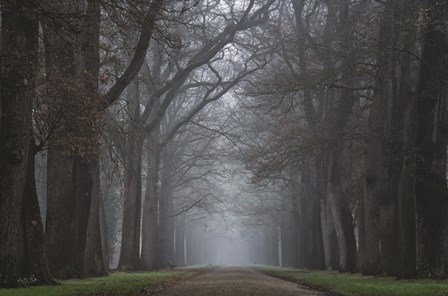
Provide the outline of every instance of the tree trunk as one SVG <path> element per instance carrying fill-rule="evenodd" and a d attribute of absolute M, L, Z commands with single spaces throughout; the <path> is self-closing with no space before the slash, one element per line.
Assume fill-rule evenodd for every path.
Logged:
<path fill-rule="evenodd" d="M 186 229 L 186 233 L 185 237 L 186 243 L 186 250 L 185 254 L 186 264 L 187 266 L 191 266 L 195 264 L 194 251 L 194 240 L 192 228 L 191 225 L 189 228 L 187 225 Z"/>
<path fill-rule="evenodd" d="M 291 211 L 291 206 L 290 201 L 287 194 L 286 196 L 282 196 L 282 203 L 283 213 L 281 221 L 280 229 L 281 251 L 281 266 L 286 267 L 293 267 L 292 258 L 292 254 L 294 251 L 291 246 L 292 242 L 291 227 L 292 229 L 291 216 L 292 216 Z"/>
<path fill-rule="evenodd" d="M 324 265 L 326 269 L 335 270 L 339 270 L 339 248 L 338 246 L 336 232 L 329 202 L 329 198 L 327 193 L 328 189 L 327 188 L 328 168 L 326 158 L 327 155 L 324 153 L 324 149 L 320 149 L 319 157 L 316 160 L 316 190 L 320 204 L 320 216 L 322 231 L 322 241 L 324 253 Z"/>
<path fill-rule="evenodd" d="M 100 231 L 101 237 L 102 255 L 103 259 L 104 269 L 106 272 L 110 269 L 109 267 L 112 259 L 112 255 L 114 255 L 109 252 L 109 247 L 108 245 L 109 241 L 109 237 L 106 213 L 104 201 L 104 197 L 100 185 L 100 189 L 99 187 L 100 197 L 99 205 L 100 209 Z M 100 173 L 99 175 L 99 179 L 102 180 L 101 179 Z M 99 184 L 101 185 L 101 180 Z"/>
<path fill-rule="evenodd" d="M 74 168 L 73 157 L 66 156 L 62 153 L 51 147 L 48 152 L 48 158 L 47 209 L 46 227 L 45 228 L 47 255 L 51 272 L 58 278 L 62 279 L 75 277 L 79 276 L 81 269 L 79 266 L 79 230 L 78 219 L 72 217 L 78 217 L 79 213 L 79 202 L 74 195 L 75 188 L 72 182 L 72 177 Z M 65 169 L 61 173 L 61 168 Z"/>
<path fill-rule="evenodd" d="M 161 268 L 167 266 L 168 262 L 173 263 L 175 258 L 174 257 L 174 203 L 171 191 L 173 170 L 172 155 L 165 154 L 163 158 L 161 170 L 161 186 L 159 204 L 159 227 L 158 231 L 159 245 L 158 250 L 159 260 L 158 267 Z"/>
<path fill-rule="evenodd" d="M 158 174 L 159 166 L 159 158 L 160 154 L 159 149 L 159 128 L 156 128 L 153 132 L 151 137 L 147 142 L 147 159 L 148 163 L 147 168 L 147 175 L 145 197 L 143 208 L 142 233 L 142 242 L 141 265 L 144 270 L 154 270 L 157 266 L 157 252 L 158 240 L 157 236 L 158 212 L 158 184 L 159 178 Z"/>
<path fill-rule="evenodd" d="M 29 255 L 31 250 L 23 250 L 27 243 L 23 240 L 24 234 L 28 234 L 29 226 L 27 222 L 34 212 L 28 207 L 23 211 L 26 188 L 29 164 L 34 155 L 30 149 L 32 122 L 32 109 L 37 65 L 38 37 L 38 20 L 32 9 L 21 1 L 7 1 L 1 4 L 1 66 L 2 87 L 0 101 L 0 193 L 0 287 L 11 287 L 19 285 L 18 280 L 24 276 L 23 272 L 24 256 Z M 40 280 L 44 281 L 47 274 L 43 272 Z M 39 255 L 34 263 L 43 258 Z M 30 267 L 30 262 L 25 262 L 26 267 Z M 27 200 L 34 197 L 27 194 Z M 24 218 L 22 214 L 27 214 Z"/>
<path fill-rule="evenodd" d="M 340 166 L 340 162 L 342 159 L 341 144 L 336 145 L 338 146 L 332 148 L 330 153 L 329 164 L 328 190 L 329 200 L 333 217 L 338 240 L 340 263 L 340 270 L 344 272 L 347 271 L 352 271 L 356 268 L 357 258 L 357 248 L 354 234 L 353 219 L 348 205 L 343 195 L 342 181 L 340 174 L 341 170 Z"/>
<path fill-rule="evenodd" d="M 414 203 L 412 170 L 409 164 L 412 160 L 411 136 L 408 131 L 411 121 L 404 119 L 412 106 L 411 79 L 411 72 L 408 52 L 413 52 L 414 42 L 411 36 L 415 34 L 415 26 L 411 25 L 405 27 L 399 26 L 414 17 L 409 14 L 415 14 L 414 1 L 387 1 L 383 14 L 383 18 L 380 29 L 378 48 L 378 64 L 382 65 L 375 81 L 374 98 L 369 117 L 370 134 L 367 143 L 365 195 L 364 200 L 367 254 L 364 274 L 375 274 L 382 272 L 391 275 L 410 277 L 415 273 L 415 232 Z M 397 55 L 394 49 L 401 46 L 405 48 L 397 65 Z"/>
<path fill-rule="evenodd" d="M 416 42 L 413 37 L 417 32 L 417 24 L 411 24 L 404 27 L 394 26 L 394 40 L 398 40 L 399 36 L 403 36 L 402 45 L 404 49 L 399 59 L 400 76 L 399 83 L 395 83 L 397 88 L 392 107 L 390 144 L 391 154 L 389 172 L 389 191 L 396 197 L 397 209 L 396 213 L 397 217 L 397 256 L 394 275 L 408 278 L 416 276 L 416 242 L 415 197 L 415 168 L 413 164 L 415 160 L 414 153 L 415 149 L 413 144 L 415 135 L 412 129 L 412 123 L 416 121 L 414 109 L 415 101 L 411 62 L 408 53 L 416 52 Z M 403 24 L 408 20 L 417 18 L 417 1 L 394 1 L 394 10 L 395 24 Z M 394 77 L 395 71 L 391 71 L 390 77 Z M 397 44 L 394 48 L 399 47 Z"/>
<path fill-rule="evenodd" d="M 46 216 L 47 200 L 47 161 L 47 151 L 38 151 L 35 156 L 36 162 L 35 166 L 36 168 L 36 174 L 35 174 L 37 194 L 39 201 L 40 211 L 43 225 L 45 225 Z"/>
<path fill-rule="evenodd" d="M 365 221 L 364 216 L 365 218 L 364 207 L 364 198 L 365 192 L 361 197 L 358 202 L 359 210 L 359 216 L 357 225 L 358 245 L 358 254 L 357 267 L 357 271 L 360 272 L 364 271 L 366 267 L 365 263 L 366 261 L 366 232 Z"/>
<path fill-rule="evenodd" d="M 91 212 L 91 204 L 98 211 L 98 192 L 92 192 L 96 187 L 95 172 L 97 164 L 99 124 L 98 102 L 99 38 L 100 7 L 98 0 L 87 1 L 86 11 L 81 11 L 83 6 L 78 6 L 76 2 L 64 2 L 44 1 L 45 8 L 58 13 L 84 16 L 82 34 L 74 34 L 76 24 L 55 24 L 46 19 L 43 25 L 46 56 L 47 86 L 48 103 L 50 112 L 49 118 L 54 130 L 50 142 L 48 157 L 48 207 L 46 225 L 46 236 L 50 268 L 58 278 L 84 277 L 86 269 L 92 272 L 100 268 L 84 268 L 86 247 L 88 245 L 90 254 L 101 252 L 101 242 L 88 242 L 88 232 L 99 233 L 98 213 Z M 89 238 L 96 240 L 96 235 L 90 235 Z M 71 36 L 62 36 L 61 31 Z M 103 260 L 100 255 L 96 260 Z M 93 246 L 100 249 L 92 250 Z M 95 220 L 89 220 L 90 215 Z M 105 274 L 103 269 L 99 274 Z"/>
<path fill-rule="evenodd" d="M 144 138 L 143 139 L 140 118 L 140 102 L 138 85 L 135 81 L 128 87 L 129 107 L 132 120 L 129 129 L 129 134 L 128 138 L 129 144 L 129 151 L 125 165 L 124 203 L 123 208 L 122 240 L 119 264 L 119 268 L 125 270 L 136 270 L 140 268 L 140 235 L 141 213 L 141 199 L 142 183 L 141 176 L 142 170 L 141 166 L 142 162 L 142 154 Z"/>
<path fill-rule="evenodd" d="M 175 251 L 176 257 L 176 265 L 180 267 L 185 265 L 185 217 L 185 213 L 179 215 L 176 220 L 176 231 L 175 229 L 176 237 L 176 247 Z"/>
<path fill-rule="evenodd" d="M 303 267 L 309 269 L 323 269 L 325 262 L 325 257 L 323 248 L 322 231 L 320 216 L 320 202 L 317 201 L 318 195 L 314 187 L 312 180 L 312 176 L 304 172 L 301 172 L 300 185 L 300 204 L 299 208 L 300 212 L 299 233 L 300 234 L 299 247 L 300 254 L 299 267 Z"/>
<path fill-rule="evenodd" d="M 292 251 L 290 248 L 290 241 L 289 226 L 284 222 L 283 222 L 280 229 L 280 233 L 281 251 L 281 257 L 280 266 L 285 267 L 291 267 L 290 262 L 290 254 Z"/>
<path fill-rule="evenodd" d="M 99 213 L 91 213 L 91 205 L 98 212 L 99 192 L 93 192 L 96 183 L 95 176 L 96 164 L 95 160 L 79 156 L 70 156 L 63 152 L 50 147 L 48 161 L 48 205 L 46 225 L 46 237 L 50 269 L 56 277 L 62 279 L 92 275 L 104 274 L 104 270 L 97 274 L 85 274 L 85 253 L 88 240 L 88 229 L 90 233 L 89 238 L 96 239 L 95 235 L 99 235 Z M 92 243 L 101 250 L 101 243 Z M 91 253 L 99 250 L 90 249 Z M 102 256 L 95 258 L 102 261 Z M 61 169 L 61 168 L 66 168 L 63 174 Z M 88 271 L 93 272 L 90 266 Z M 90 244 L 89 248 L 94 247 Z"/>
<path fill-rule="evenodd" d="M 298 199 L 297 194 L 293 190 L 292 195 L 292 202 L 291 225 L 291 247 L 293 252 L 292 253 L 292 266 L 295 267 L 299 267 L 301 263 L 300 262 L 300 255 L 299 257 L 300 251 L 299 247 L 300 243 L 300 236 L 299 229 L 300 213 L 298 207 Z"/>
<path fill-rule="evenodd" d="M 445 278 L 448 274 L 448 206 L 446 172 L 447 146 L 446 126 L 447 122 L 447 102 L 448 88 L 446 83 L 448 67 L 447 46 L 447 35 L 443 17 L 447 13 L 448 1 L 429 0 L 427 8 L 428 18 L 423 32 L 422 51 L 422 62 L 417 91 L 417 105 L 416 156 L 416 184 L 415 188 L 417 211 L 417 256 L 418 274 L 423 277 L 436 278 Z"/>
<path fill-rule="evenodd" d="M 372 275 L 377 274 L 380 270 L 380 230 L 379 226 L 380 212 L 380 199 L 385 193 L 385 183 L 386 179 L 381 164 L 384 160 L 382 155 L 384 144 L 384 124 L 386 108 L 386 99 L 382 88 L 377 83 L 376 94 L 374 97 L 369 116 L 369 134 L 366 145 L 367 147 L 365 163 L 365 173 L 363 209 L 364 216 L 361 218 L 364 222 L 365 243 L 365 260 L 362 272 L 367 275 Z M 384 78 L 380 75 L 379 80 Z"/>
<path fill-rule="evenodd" d="M 25 182 L 24 196 L 22 208 L 22 217 L 24 240 L 24 268 L 21 277 L 29 279 L 33 276 L 35 281 L 34 284 L 55 284 L 56 282 L 51 275 L 48 267 L 48 263 L 46 255 L 44 233 L 36 187 L 35 172 L 35 158 L 36 152 L 34 142 L 31 142 L 27 163 L 27 172 Z"/>
<path fill-rule="evenodd" d="M 322 203 L 321 208 L 321 219 L 323 227 L 323 235 L 325 258 L 325 267 L 330 270 L 339 270 L 340 263 L 339 254 L 339 249 L 336 232 L 333 220 L 333 216 L 331 210 L 328 199 Z"/>
<path fill-rule="evenodd" d="M 99 161 L 92 160 L 90 170 L 90 177 L 93 181 L 91 193 L 92 192 L 88 222 L 86 242 L 84 254 L 84 275 L 89 276 L 94 276 L 105 275 L 106 271 L 103 258 L 103 252 L 101 231 L 100 222 L 100 201 L 101 197 L 99 167 Z"/>

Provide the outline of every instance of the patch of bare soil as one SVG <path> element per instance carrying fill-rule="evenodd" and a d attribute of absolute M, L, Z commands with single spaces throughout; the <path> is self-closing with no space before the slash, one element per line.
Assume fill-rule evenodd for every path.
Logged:
<path fill-rule="evenodd" d="M 157 295 L 176 296 L 187 296 L 191 295 L 198 296 L 247 296 L 251 295 L 258 296 L 310 296 L 325 295 L 324 293 L 310 289 L 310 288 L 283 280 L 265 275 L 248 268 L 232 267 L 218 268 L 208 273 L 196 277 L 181 284 L 175 285 L 157 294 Z"/>

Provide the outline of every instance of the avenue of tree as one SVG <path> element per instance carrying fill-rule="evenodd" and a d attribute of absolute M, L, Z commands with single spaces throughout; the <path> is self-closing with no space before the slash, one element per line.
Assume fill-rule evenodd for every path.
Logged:
<path fill-rule="evenodd" d="M 173 265 L 207 264 L 213 261 L 216 239 L 209 228 L 211 221 L 229 213 L 238 218 L 239 228 L 252 250 L 249 262 L 315 269 L 326 269 L 405 278 L 448 278 L 447 108 L 448 92 L 448 0 L 105 0 L 1 0 L 0 64 L 0 287 L 14 287 L 33 277 L 34 284 L 56 284 L 58 279 L 82 278 L 107 274 L 110 266 L 123 270 L 153 270 Z"/>

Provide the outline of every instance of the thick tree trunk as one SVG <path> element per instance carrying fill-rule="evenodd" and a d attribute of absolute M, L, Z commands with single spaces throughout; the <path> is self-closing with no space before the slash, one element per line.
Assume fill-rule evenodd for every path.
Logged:
<path fill-rule="evenodd" d="M 322 231 L 320 216 L 320 203 L 317 199 L 318 195 L 313 185 L 312 178 L 309 174 L 302 172 L 300 180 L 300 195 L 299 208 L 300 212 L 299 223 L 299 233 L 300 237 L 299 242 L 299 253 L 300 251 L 299 267 L 303 267 L 309 269 L 323 269 L 325 264 L 325 258 L 323 246 Z"/>
<path fill-rule="evenodd" d="M 386 107 L 384 93 L 381 92 L 374 97 L 369 116 L 369 135 L 367 141 L 367 147 L 365 165 L 365 173 L 363 209 L 364 216 L 362 216 L 365 236 L 365 262 L 362 264 L 364 268 L 362 272 L 367 275 L 377 274 L 380 269 L 380 241 L 379 237 L 380 233 L 379 223 L 380 215 L 380 202 L 381 196 L 385 194 L 385 183 L 386 179 L 381 168 L 382 156 L 382 148 L 384 144 L 383 136 Z"/>
<path fill-rule="evenodd" d="M 329 164 L 328 191 L 329 201 L 337 235 L 339 248 L 340 270 L 343 271 L 353 271 L 356 267 L 357 261 L 357 250 L 354 232 L 353 219 L 348 204 L 343 195 L 342 181 L 340 174 L 341 170 L 340 163 L 342 159 L 341 144 L 336 145 L 338 146 L 332 148 L 330 153 Z"/>
<path fill-rule="evenodd" d="M 21 1 L 7 1 L 1 4 L 1 66 L 2 87 L 0 95 L 0 188 L 0 287 L 11 287 L 19 285 L 18 280 L 24 277 L 24 262 L 27 271 L 32 270 L 36 262 L 36 272 L 42 267 L 39 263 L 42 258 L 42 254 L 38 252 L 36 261 L 27 260 L 26 256 L 31 254 L 32 250 L 27 249 L 28 243 L 24 241 L 24 235 L 28 235 L 30 230 L 28 222 L 33 218 L 34 210 L 23 203 L 36 196 L 29 196 L 27 190 L 27 183 L 33 180 L 27 180 L 30 160 L 34 160 L 34 155 L 30 148 L 32 124 L 32 110 L 35 78 L 37 65 L 38 35 L 38 24 L 37 17 L 27 4 Z M 48 273 L 42 271 L 40 280 L 45 281 Z M 35 210 L 40 209 L 36 199 Z M 28 237 L 39 239 L 39 235 L 35 237 Z M 24 202 L 25 193 L 27 198 Z M 26 211 L 22 210 L 26 206 Z M 40 224 L 40 220 L 35 222 Z"/>
<path fill-rule="evenodd" d="M 76 199 L 73 195 L 74 187 L 72 183 L 73 159 L 63 151 L 58 150 L 57 145 L 52 145 L 54 141 L 50 141 L 50 146 L 47 156 L 47 210 L 45 232 L 47 255 L 49 267 L 54 276 L 58 278 L 69 278 L 77 276 L 79 258 L 78 251 L 78 219 L 71 219 L 78 216 L 78 204 Z M 57 118 L 58 110 L 62 104 L 64 92 L 56 89 L 57 81 L 62 81 L 68 76 L 73 76 L 75 72 L 74 65 L 74 52 L 70 45 L 59 38 L 53 27 L 43 22 L 46 70 L 48 79 L 54 86 L 48 87 L 48 96 L 51 100 L 49 105 L 52 118 Z M 55 8 L 50 1 L 44 1 L 43 5 L 49 10 Z M 56 127 L 57 122 L 48 122 Z M 62 11 L 59 6 L 57 11 Z"/>
<path fill-rule="evenodd" d="M 63 155 L 51 147 L 48 153 L 48 160 L 47 207 L 46 230 L 45 228 L 47 254 L 50 268 L 53 274 L 58 278 L 64 279 L 78 276 L 79 266 L 78 268 L 79 259 L 78 246 L 79 242 L 78 235 L 78 219 L 72 219 L 72 214 L 77 218 L 79 207 L 78 202 L 74 195 L 75 190 L 72 181 L 73 162 L 72 158 Z M 65 168 L 65 173 L 61 175 L 61 170 L 59 166 Z"/>
<path fill-rule="evenodd" d="M 389 190 L 397 197 L 397 231 L 399 240 L 397 244 L 398 254 L 398 260 L 395 275 L 400 277 L 411 278 L 416 276 L 416 219 L 415 196 L 415 151 L 414 147 L 415 132 L 412 128 L 414 122 L 416 122 L 415 113 L 415 106 L 414 84 L 412 72 L 412 64 L 409 58 L 408 52 L 416 52 L 416 43 L 413 38 L 417 32 L 417 25 L 412 24 L 407 27 L 395 30 L 395 36 L 404 35 L 403 44 L 404 50 L 401 54 L 399 68 L 400 66 L 400 81 L 398 85 L 398 94 L 392 108 L 391 125 L 391 141 L 390 145 L 391 149 L 390 184 Z M 395 3 L 394 10 L 395 14 L 399 19 L 398 23 L 403 23 L 407 20 L 416 18 L 418 13 L 415 8 L 417 1 L 397 1 L 400 3 Z"/>
<path fill-rule="evenodd" d="M 86 242 L 83 252 L 84 268 L 83 272 L 85 276 L 97 276 L 107 274 L 104 265 L 103 250 L 101 237 L 100 214 L 100 201 L 101 197 L 99 167 L 99 160 L 98 155 L 94 154 L 88 158 L 89 164 L 85 172 L 89 177 L 89 183 L 90 185 L 85 193 L 90 194 L 91 198 L 90 202 L 85 208 L 88 223 L 86 227 Z M 99 44 L 100 36 L 101 10 L 99 0 L 88 0 L 86 8 L 86 15 L 84 25 L 84 33 L 82 42 L 84 58 L 83 61 L 85 69 L 83 73 L 83 77 L 85 88 L 93 104 L 93 107 L 97 107 L 96 103 L 98 100 L 98 80 L 100 64 Z M 86 128 L 94 128 L 93 137 L 97 137 L 98 128 L 96 126 L 96 119 L 92 118 L 92 124 Z M 99 153 L 98 142 L 94 140 L 94 152 Z"/>
<path fill-rule="evenodd" d="M 89 266 L 84 268 L 86 245 L 89 250 L 89 255 L 101 252 L 101 241 L 88 242 L 88 231 L 90 231 L 89 239 L 97 239 L 92 233 L 100 234 L 98 214 L 91 212 L 91 204 L 98 211 L 99 194 L 95 191 L 98 144 L 98 88 L 99 52 L 98 47 L 100 14 L 99 1 L 87 1 L 86 11 L 80 11 L 81 7 L 74 2 L 64 2 L 44 1 L 44 8 L 63 14 L 85 15 L 82 34 L 78 35 L 73 33 L 75 24 L 55 24 L 45 18 L 44 36 L 46 55 L 46 63 L 50 117 L 55 130 L 50 142 L 48 157 L 48 207 L 46 225 L 46 235 L 50 268 L 58 278 L 67 278 L 104 274 L 104 269 L 96 274 L 101 268 Z M 63 37 L 60 30 L 65 32 L 73 38 Z M 102 256 L 96 256 L 95 265 L 99 265 L 97 260 L 102 260 Z M 74 85 L 83 87 L 74 90 Z M 84 273 L 89 269 L 89 274 Z M 88 219 L 92 216 L 93 220 Z"/>
<path fill-rule="evenodd" d="M 35 172 L 35 155 L 36 153 L 34 143 L 33 141 L 30 146 L 30 151 L 27 162 L 27 173 L 25 183 L 24 196 L 22 208 L 22 217 L 24 240 L 24 265 L 22 275 L 23 278 L 29 279 L 33 277 L 35 281 L 34 284 L 54 284 L 56 283 L 50 273 L 46 255 L 44 233 L 36 187 Z"/>
<path fill-rule="evenodd" d="M 320 201 L 318 201 L 315 197 L 312 201 L 310 217 L 311 221 L 312 229 L 312 242 L 313 248 L 311 251 L 311 259 L 312 257 L 310 268 L 313 269 L 324 269 L 325 265 L 325 255 L 323 243 L 323 237 L 321 219 L 320 215 L 321 211 Z"/>
<path fill-rule="evenodd" d="M 412 150 L 410 144 L 412 136 L 408 131 L 410 124 L 410 110 L 412 105 L 411 80 L 411 72 L 408 52 L 413 52 L 414 43 L 411 36 L 415 34 L 415 26 L 399 27 L 411 18 L 410 14 L 415 14 L 414 1 L 387 1 L 380 29 L 378 49 L 378 64 L 382 65 L 375 84 L 374 97 L 369 118 L 369 126 L 370 132 L 367 143 L 365 195 L 364 199 L 366 238 L 367 251 L 366 256 L 365 274 L 375 274 L 381 272 L 391 275 L 411 277 L 415 272 L 415 231 L 414 202 L 412 170 L 409 164 L 412 160 Z M 393 50 L 400 47 L 401 40 L 405 49 L 401 54 L 399 66 L 397 62 L 397 55 Z M 400 76 L 396 75 L 399 68 Z"/>
<path fill-rule="evenodd" d="M 447 138 L 446 134 L 448 89 L 446 82 L 448 69 L 448 49 L 446 28 L 442 16 L 447 13 L 448 1 L 440 1 L 430 0 L 427 7 L 428 17 L 423 33 L 422 54 L 422 62 L 417 92 L 417 104 L 416 159 L 416 184 L 415 188 L 417 211 L 417 263 L 419 276 L 434 278 L 446 278 L 448 274 L 448 202 L 446 173 L 447 167 Z"/>
<path fill-rule="evenodd" d="M 307 210 L 306 214 L 308 222 L 310 235 L 309 240 L 309 249 L 308 253 L 309 261 L 306 267 L 310 269 L 323 269 L 325 265 L 325 256 L 323 244 L 322 226 L 321 221 L 320 213 L 321 209 L 318 191 L 316 189 L 313 184 L 312 177 L 308 175 L 304 174 L 302 180 L 306 185 L 309 189 L 308 193 L 304 197 L 306 196 Z"/>
<path fill-rule="evenodd" d="M 90 177 L 93 181 L 91 192 L 92 192 L 88 222 L 86 242 L 84 253 L 84 275 L 89 276 L 94 276 L 105 275 L 106 271 L 104 263 L 101 231 L 100 222 L 100 204 L 101 194 L 100 185 L 99 164 L 99 160 L 92 160 L 90 170 Z"/>
<path fill-rule="evenodd" d="M 339 270 L 340 266 L 339 249 L 336 232 L 333 220 L 333 216 L 330 205 L 328 199 L 322 203 L 321 208 L 321 223 L 323 226 L 323 235 L 325 258 L 325 265 L 326 269 L 333 270 Z"/>
<path fill-rule="evenodd" d="M 95 235 L 99 235 L 99 208 L 97 204 L 99 200 L 99 192 L 94 192 L 95 183 L 96 161 L 78 156 L 71 156 L 64 152 L 50 147 L 48 161 L 48 205 L 46 225 L 46 239 L 50 269 L 56 277 L 60 279 L 104 274 L 104 270 L 97 274 L 88 266 L 89 274 L 85 274 L 85 254 L 89 230 L 90 232 L 89 238 L 96 240 Z M 89 242 L 89 253 L 101 251 L 101 243 Z M 98 213 L 91 212 L 91 205 Z M 93 245 L 100 249 L 92 250 Z M 100 255 L 96 260 L 103 260 Z"/>
<path fill-rule="evenodd" d="M 74 194 L 75 190 L 72 180 L 75 165 L 73 158 L 53 148 L 49 148 L 48 155 L 47 212 L 46 225 L 45 229 L 47 253 L 50 269 L 56 277 L 62 279 L 76 277 L 81 273 L 79 248 L 79 220 L 73 217 L 78 217 L 79 213 L 79 201 Z M 65 169 L 61 173 L 61 168 Z"/>
<path fill-rule="evenodd" d="M 324 253 L 324 265 L 326 269 L 335 270 L 339 270 L 339 250 L 334 222 L 333 221 L 333 216 L 329 202 L 327 192 L 328 192 L 327 185 L 328 170 L 327 165 L 326 156 L 323 149 L 321 149 L 319 156 L 316 160 L 316 190 L 319 202 L 321 226 L 322 230 L 322 241 Z"/>

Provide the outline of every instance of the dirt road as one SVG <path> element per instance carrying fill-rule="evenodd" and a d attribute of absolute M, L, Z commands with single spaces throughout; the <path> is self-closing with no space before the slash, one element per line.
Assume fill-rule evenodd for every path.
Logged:
<path fill-rule="evenodd" d="M 311 290 L 306 287 L 262 274 L 249 268 L 231 267 L 222 267 L 196 277 L 183 283 L 171 287 L 157 295 L 174 296 L 188 296 L 192 295 L 199 296 L 247 296 L 251 295 L 262 296 L 309 296 L 326 295 L 321 292 Z"/>

